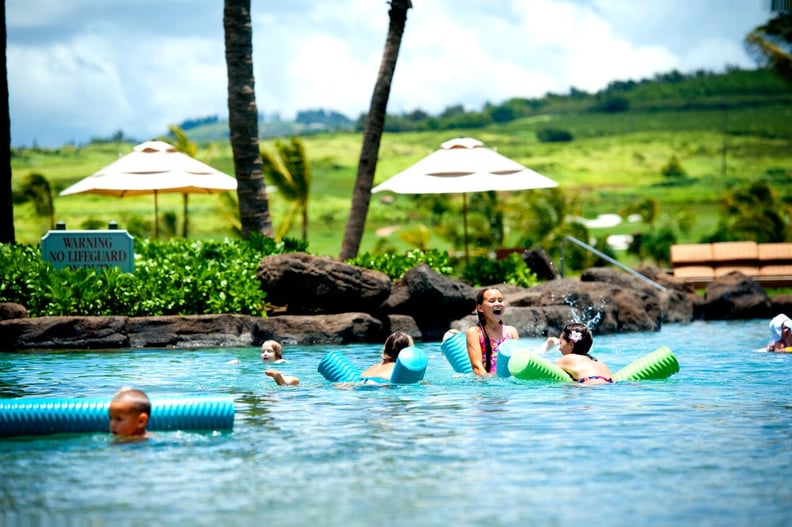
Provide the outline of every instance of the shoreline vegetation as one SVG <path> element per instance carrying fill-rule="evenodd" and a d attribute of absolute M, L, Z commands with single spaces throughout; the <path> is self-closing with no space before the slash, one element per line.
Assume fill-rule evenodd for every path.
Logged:
<path fill-rule="evenodd" d="M 554 256 L 560 234 L 578 234 L 566 225 L 549 226 L 552 234 L 540 231 L 551 212 L 562 212 L 565 218 L 587 218 L 617 214 L 623 221 L 589 228 L 583 234 L 603 242 L 610 236 L 632 239 L 637 233 L 646 238 L 661 231 L 672 234 L 676 243 L 696 243 L 723 230 L 724 197 L 756 182 L 766 182 L 782 206 L 789 207 L 792 177 L 792 88 L 764 70 L 732 70 L 722 74 L 669 74 L 641 82 L 617 82 L 597 94 L 573 91 L 568 95 L 549 95 L 536 100 L 514 99 L 474 112 L 451 106 L 440 116 L 413 113 L 388 117 L 374 184 L 381 182 L 418 161 L 450 137 L 469 136 L 482 140 L 487 146 L 559 182 L 557 192 L 543 190 L 469 195 L 469 225 L 473 255 L 491 255 L 496 248 L 556 245 L 549 251 Z M 12 180 L 15 192 L 29 174 L 42 174 L 52 187 L 54 214 L 51 219 L 36 214 L 32 203 L 14 205 L 17 242 L 36 245 L 54 221 L 64 221 L 68 229 L 102 229 L 111 221 L 138 237 L 152 237 L 154 209 L 153 196 L 125 198 L 86 195 L 58 196 L 60 191 L 130 151 L 135 141 L 96 141 L 84 146 L 65 145 L 57 149 L 12 148 Z M 461 195 L 401 195 L 373 194 L 360 252 L 383 253 L 429 248 L 462 254 Z M 313 254 L 337 257 L 351 199 L 361 140 L 360 131 L 332 131 L 300 136 L 314 176 L 308 211 L 308 250 Z M 189 232 L 192 239 L 220 240 L 235 237 L 230 227 L 235 213 L 227 197 L 191 195 L 189 202 Z M 199 146 L 198 158 L 226 173 L 233 174 L 233 163 L 228 139 L 210 141 L 200 125 L 185 131 Z M 184 204 L 181 194 L 159 194 L 160 238 L 178 237 Z M 287 217 L 291 203 L 271 187 L 267 192 L 276 233 Z M 647 252 L 631 254 L 625 243 L 613 252 L 619 260 L 634 266 L 646 261 L 667 267 Z M 301 225 L 294 223 L 285 235 L 299 238 Z M 261 148 L 272 151 L 274 139 L 261 139 Z M 203 126 L 222 127 L 222 123 L 210 122 Z M 494 213 L 500 225 L 490 225 Z"/>

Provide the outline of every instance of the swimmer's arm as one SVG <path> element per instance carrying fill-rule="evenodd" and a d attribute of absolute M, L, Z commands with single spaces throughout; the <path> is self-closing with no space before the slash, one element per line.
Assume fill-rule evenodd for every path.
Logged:
<path fill-rule="evenodd" d="M 539 352 L 545 352 L 549 350 L 558 345 L 560 342 L 559 338 L 555 337 L 549 336 L 543 344 L 539 348 Z"/>
<path fill-rule="evenodd" d="M 481 348 L 478 334 L 478 330 L 475 326 L 467 330 L 466 337 L 467 349 L 473 372 L 478 376 L 485 376 L 489 375 L 483 364 L 483 352 Z"/>

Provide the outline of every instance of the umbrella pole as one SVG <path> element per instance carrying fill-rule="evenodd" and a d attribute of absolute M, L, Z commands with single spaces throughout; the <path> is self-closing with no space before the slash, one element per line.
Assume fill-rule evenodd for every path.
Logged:
<path fill-rule="evenodd" d="M 465 260 L 466 266 L 469 262 L 468 237 L 467 211 L 467 194 L 463 193 L 463 224 L 464 234 L 465 256 Z"/>
<path fill-rule="evenodd" d="M 158 195 L 157 190 L 154 190 L 155 219 L 154 234 L 155 239 L 158 239 Z"/>
<path fill-rule="evenodd" d="M 184 192 L 183 197 L 183 238 L 187 239 L 188 233 L 188 194 Z"/>

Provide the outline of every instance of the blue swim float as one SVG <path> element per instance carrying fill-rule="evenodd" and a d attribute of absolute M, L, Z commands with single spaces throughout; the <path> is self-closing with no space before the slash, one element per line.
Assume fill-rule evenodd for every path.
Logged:
<path fill-rule="evenodd" d="M 448 361 L 454 371 L 463 374 L 472 373 L 472 368 L 467 350 L 466 335 L 460 332 L 452 335 L 442 342 L 441 347 L 441 351 Z"/>
<path fill-rule="evenodd" d="M 421 349 L 411 346 L 401 350 L 398 356 L 389 382 L 396 384 L 411 384 L 423 380 L 428 363 L 428 357 Z M 338 351 L 331 351 L 323 357 L 318 366 L 318 370 L 328 381 L 340 383 L 354 383 L 363 381 L 360 370 L 353 365 L 345 355 Z"/>
<path fill-rule="evenodd" d="M 99 432 L 109 432 L 109 406 L 112 398 L 20 398 L 18 399 L 0 399 L 0 436 L 43 435 L 61 433 Z M 227 396 L 205 395 L 169 396 L 151 397 L 151 414 L 147 426 L 147 430 L 158 431 L 181 430 L 229 430 L 233 428 L 235 410 L 232 398 Z"/>

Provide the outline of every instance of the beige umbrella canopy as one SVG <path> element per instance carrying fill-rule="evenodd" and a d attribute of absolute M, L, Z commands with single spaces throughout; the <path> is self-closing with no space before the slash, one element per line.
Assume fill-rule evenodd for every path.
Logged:
<path fill-rule="evenodd" d="M 61 196 L 84 193 L 123 197 L 153 194 L 155 206 L 155 237 L 158 237 L 158 213 L 157 194 L 162 193 L 182 193 L 184 198 L 185 237 L 187 221 L 187 194 L 205 194 L 220 193 L 237 189 L 236 179 L 176 150 L 172 145 L 159 141 L 149 141 L 135 146 L 133 151 L 95 173 L 81 180 L 61 192 Z"/>
<path fill-rule="evenodd" d="M 462 193 L 463 197 L 463 219 L 465 238 L 465 257 L 468 258 L 467 225 L 467 193 L 491 191 L 512 191 L 556 187 L 558 183 L 484 146 L 482 142 L 473 138 L 461 137 L 441 143 L 440 148 L 421 160 L 372 189 L 372 192 L 390 191 L 403 194 Z"/>

